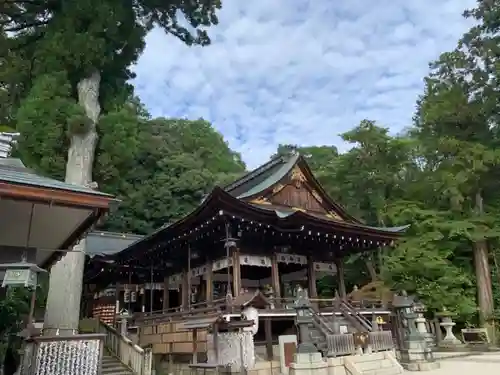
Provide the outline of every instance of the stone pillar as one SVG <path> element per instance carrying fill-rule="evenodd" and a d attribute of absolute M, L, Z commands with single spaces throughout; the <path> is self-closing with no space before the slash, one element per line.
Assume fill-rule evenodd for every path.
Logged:
<path fill-rule="evenodd" d="M 337 271 L 338 281 L 338 289 L 340 297 L 340 298 L 345 299 L 347 295 L 346 290 L 344 274 L 344 262 L 342 258 L 340 258 L 336 260 Z"/>
<path fill-rule="evenodd" d="M 164 278 L 163 289 L 163 294 L 162 309 L 164 312 L 170 308 L 169 293 L 169 277 L 165 276 Z"/>
<path fill-rule="evenodd" d="M 120 329 L 121 335 L 127 337 L 128 335 L 128 324 L 127 320 L 128 320 L 126 317 L 122 316 L 120 320 Z"/>
<path fill-rule="evenodd" d="M 316 278 L 316 273 L 314 267 L 314 263 L 312 257 L 308 256 L 308 285 L 309 297 L 313 299 L 319 298 L 318 297 L 317 293 Z"/>
<path fill-rule="evenodd" d="M 77 334 L 80 320 L 80 307 L 81 303 L 85 257 L 86 240 L 82 239 L 78 244 L 73 247 L 71 252 L 64 254 L 61 259 L 52 266 L 50 270 L 49 290 L 48 293 L 45 313 L 43 334 L 51 336 L 56 334 L 63 335 L 70 335 Z"/>

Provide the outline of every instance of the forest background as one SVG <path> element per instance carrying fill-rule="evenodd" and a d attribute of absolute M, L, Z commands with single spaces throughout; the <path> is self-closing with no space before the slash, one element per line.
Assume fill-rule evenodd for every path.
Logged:
<path fill-rule="evenodd" d="M 351 214 L 374 226 L 411 225 L 406 237 L 394 248 L 381 250 L 378 254 L 354 256 L 348 260 L 347 277 L 348 289 L 381 280 L 388 287 L 417 294 L 431 312 L 445 308 L 457 314 L 457 319 L 464 324 L 493 323 L 500 315 L 495 306 L 500 306 L 500 125 L 499 121 L 500 65 L 500 0 L 478 1 L 476 9 L 464 11 L 464 16 L 475 19 L 475 24 L 457 43 L 456 49 L 444 52 L 430 67 L 423 92 L 416 103 L 413 121 L 402 134 L 389 134 L 387 126 L 366 119 L 341 137 L 353 147 L 341 155 L 334 146 L 301 147 L 297 145 L 279 145 L 276 155 L 297 150 L 307 158 L 314 173 L 332 198 L 343 205 Z M 100 73 L 99 101 L 101 108 L 95 127 L 98 136 L 92 174 L 100 189 L 123 200 L 119 210 L 102 225 L 103 230 L 146 234 L 189 213 L 214 186 L 226 183 L 245 173 L 246 168 L 239 154 L 233 151 L 210 123 L 202 119 L 151 118 L 129 83 L 134 76 L 130 68 L 142 52 L 146 33 L 156 25 L 190 45 L 205 45 L 211 43 L 205 29 L 217 22 L 218 1 L 202 0 L 185 2 L 142 0 L 5 0 L 0 7 L 0 129 L 21 132 L 14 154 L 37 173 L 64 180 L 68 149 L 74 136 L 87 132 L 90 127 L 78 99 L 78 82 L 96 68 Z M 19 290 L 0 302 L 0 333 L 16 329 L 13 324 L 27 309 L 27 297 Z M 331 278 L 321 280 L 320 293 L 331 296 L 336 286 Z M 191 26 L 187 29 L 176 20 L 180 12 Z"/>

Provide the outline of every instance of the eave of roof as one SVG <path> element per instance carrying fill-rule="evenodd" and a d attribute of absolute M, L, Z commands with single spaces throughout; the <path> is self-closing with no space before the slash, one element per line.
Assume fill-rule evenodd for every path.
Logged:
<path fill-rule="evenodd" d="M 395 234 L 403 232 L 410 227 L 410 225 L 391 227 L 380 227 L 370 226 L 358 223 L 345 222 L 336 220 L 323 214 L 309 211 L 300 210 L 284 206 L 271 206 L 252 203 L 247 203 L 251 206 L 261 210 L 270 211 L 274 212 L 277 217 L 281 219 L 285 219 L 293 215 L 297 215 L 301 214 L 311 219 L 316 220 L 324 221 L 325 223 L 329 223 L 335 226 L 347 227 L 372 230 L 378 232 L 393 233 Z"/>
<path fill-rule="evenodd" d="M 164 239 L 170 237 L 175 237 L 180 232 L 187 231 L 190 225 L 203 213 L 212 215 L 216 211 L 234 215 L 236 211 L 245 212 L 253 211 L 261 220 L 273 220 L 276 224 L 289 225 L 295 225 L 301 222 L 305 225 L 309 224 L 324 228 L 326 230 L 330 229 L 346 233 L 360 233 L 364 235 L 390 240 L 400 237 L 409 226 L 379 228 L 351 222 L 338 221 L 299 210 L 294 210 L 290 208 L 281 207 L 278 209 L 272 207 L 248 203 L 234 197 L 220 188 L 215 188 L 206 200 L 194 211 L 181 220 L 171 225 L 159 229 L 141 240 L 139 240 L 124 250 L 116 254 L 117 259 L 124 260 L 128 257 L 134 255 L 146 242 L 150 242 L 149 246 L 155 243 L 155 238 L 160 236 Z"/>
<path fill-rule="evenodd" d="M 5 158 L 0 160 L 0 181 L 6 182 L 12 184 L 30 186 L 48 189 L 53 189 L 99 196 L 113 198 L 112 195 L 95 190 L 89 187 L 67 183 L 39 175 L 24 166 L 24 164 L 19 159 Z"/>

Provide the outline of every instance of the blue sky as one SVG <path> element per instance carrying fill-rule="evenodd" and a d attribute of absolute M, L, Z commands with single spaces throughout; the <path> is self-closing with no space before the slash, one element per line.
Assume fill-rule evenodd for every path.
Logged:
<path fill-rule="evenodd" d="M 280 143 L 298 144 L 303 146 L 333 144 L 341 150 L 349 149 L 337 136 L 357 125 L 361 119 L 375 120 L 395 133 L 410 124 L 417 96 L 421 93 L 429 62 L 456 45 L 457 40 L 471 24 L 460 16 L 464 9 L 472 7 L 476 0 L 416 0 L 412 1 L 376 0 L 259 0 L 247 1 L 223 0 L 219 25 L 210 29 L 213 44 L 207 47 L 188 47 L 160 30 L 154 30 L 149 34 L 145 51 L 135 68 L 137 75 L 135 82 L 136 91 L 153 116 L 179 117 L 193 119 L 202 117 L 210 121 L 224 136 L 231 148 L 241 153 L 249 168 L 266 161 Z"/>

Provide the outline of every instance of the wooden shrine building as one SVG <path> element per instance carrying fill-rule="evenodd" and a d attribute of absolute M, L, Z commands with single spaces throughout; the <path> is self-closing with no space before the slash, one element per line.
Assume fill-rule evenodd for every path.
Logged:
<path fill-rule="evenodd" d="M 344 279 L 344 257 L 354 253 L 374 251 L 382 247 L 389 246 L 400 237 L 407 227 L 384 228 L 368 226 L 350 215 L 327 195 L 312 173 L 305 159 L 298 154 L 290 154 L 273 159 L 224 188 L 216 187 L 191 214 L 174 223 L 163 227 L 134 243 L 108 260 L 108 265 L 94 275 L 95 283 L 108 284 L 114 281 L 126 293 L 135 293 L 134 298 L 128 297 L 120 306 L 142 314 L 136 324 L 150 327 L 162 321 L 184 320 L 189 315 L 222 305 L 226 306 L 227 313 L 237 312 L 238 307 L 231 303 L 240 295 L 262 290 L 270 304 L 266 316 L 290 316 L 295 292 L 299 286 L 308 290 L 311 301 L 318 298 L 316 283 L 317 277 L 325 274 L 338 275 L 336 288 L 341 298 L 346 298 L 346 289 Z M 141 343 L 162 344 L 147 336 L 158 330 L 149 328 L 141 334 Z M 155 352 L 175 351 L 157 346 Z"/>

